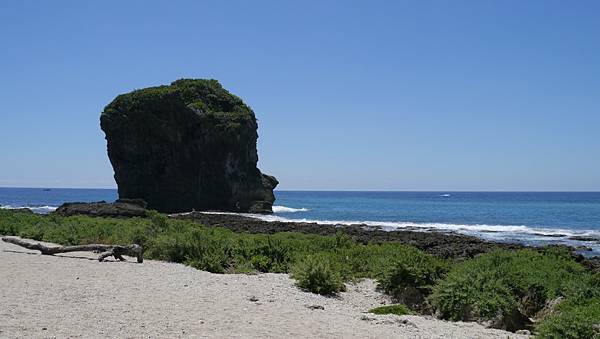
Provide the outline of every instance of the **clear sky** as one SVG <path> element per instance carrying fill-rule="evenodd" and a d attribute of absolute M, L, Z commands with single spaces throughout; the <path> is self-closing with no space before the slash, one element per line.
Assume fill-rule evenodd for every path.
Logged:
<path fill-rule="evenodd" d="M 179 78 L 215 78 L 253 108 L 259 120 L 259 168 L 281 180 L 280 189 L 465 190 L 600 190 L 600 1 L 590 1 L 284 1 L 41 1 L 5 0 L 0 3 L 0 186 L 51 187 L 115 187 L 103 133 L 99 126 L 99 113 L 116 95 L 139 88 L 168 83 Z"/>

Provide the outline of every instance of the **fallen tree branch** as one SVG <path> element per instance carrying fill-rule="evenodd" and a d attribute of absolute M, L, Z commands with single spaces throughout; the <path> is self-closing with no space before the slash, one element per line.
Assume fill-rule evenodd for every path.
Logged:
<path fill-rule="evenodd" d="M 1 239 L 5 242 L 10 243 L 32 250 L 38 250 L 44 255 L 54 255 L 54 254 L 71 252 L 86 251 L 101 252 L 98 260 L 102 262 L 106 257 L 113 256 L 116 260 L 125 261 L 124 255 L 136 257 L 138 263 L 143 263 L 143 250 L 142 246 L 136 244 L 128 245 L 129 246 L 114 245 L 94 244 L 70 246 L 57 246 L 51 247 L 43 245 L 40 243 L 31 243 L 18 238 L 4 237 Z"/>

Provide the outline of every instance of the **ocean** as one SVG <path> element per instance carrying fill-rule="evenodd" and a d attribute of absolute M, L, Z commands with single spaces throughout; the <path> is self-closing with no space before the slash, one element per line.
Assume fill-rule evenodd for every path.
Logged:
<path fill-rule="evenodd" d="M 304 221 L 326 224 L 364 224 L 381 227 L 388 230 L 399 229 L 411 229 L 425 231 L 455 232 L 475 236 L 494 241 L 523 243 L 529 245 L 565 244 L 590 248 L 582 253 L 586 255 L 600 255 L 600 192 L 389 192 L 277 191 L 273 215 L 249 215 L 263 220 Z M 118 197 L 115 189 L 6 188 L 5 188 L 0 188 L 0 208 L 27 207 L 38 213 L 48 213 L 64 202 L 75 201 L 113 201 Z"/>

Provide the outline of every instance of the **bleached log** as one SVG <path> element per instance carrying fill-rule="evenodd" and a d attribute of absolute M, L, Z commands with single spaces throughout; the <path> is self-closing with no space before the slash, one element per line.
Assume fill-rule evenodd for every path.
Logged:
<path fill-rule="evenodd" d="M 94 244 L 70 246 L 46 246 L 39 243 L 33 243 L 18 238 L 8 237 L 4 237 L 1 239 L 5 242 L 13 244 L 32 250 L 38 250 L 44 255 L 52 255 L 60 253 L 75 252 L 83 251 L 102 252 L 98 258 L 99 261 L 103 261 L 106 257 L 113 256 L 116 260 L 125 261 L 124 255 L 136 257 L 138 263 L 143 263 L 143 250 L 142 246 L 135 244 L 125 246 L 117 245 Z"/>

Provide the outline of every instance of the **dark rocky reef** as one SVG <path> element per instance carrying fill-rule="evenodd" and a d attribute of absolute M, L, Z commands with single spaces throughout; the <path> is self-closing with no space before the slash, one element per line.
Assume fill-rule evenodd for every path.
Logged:
<path fill-rule="evenodd" d="M 106 135 L 108 154 L 114 170 L 120 198 L 138 198 L 147 201 L 149 208 L 168 213 L 196 210 L 214 210 L 259 213 L 271 212 L 274 199 L 273 190 L 279 182 L 272 176 L 262 174 L 257 167 L 257 122 L 253 111 L 239 98 L 225 90 L 216 80 L 199 80 L 181 79 L 168 86 L 152 87 L 120 95 L 104 109 L 100 119 L 102 129 Z"/>
<path fill-rule="evenodd" d="M 137 199 L 120 199 L 112 203 L 109 203 L 104 201 L 87 203 L 81 202 L 71 202 L 63 204 L 52 213 L 55 214 L 64 216 L 81 215 L 85 215 L 97 217 L 145 217 L 147 204 L 143 200 Z"/>

